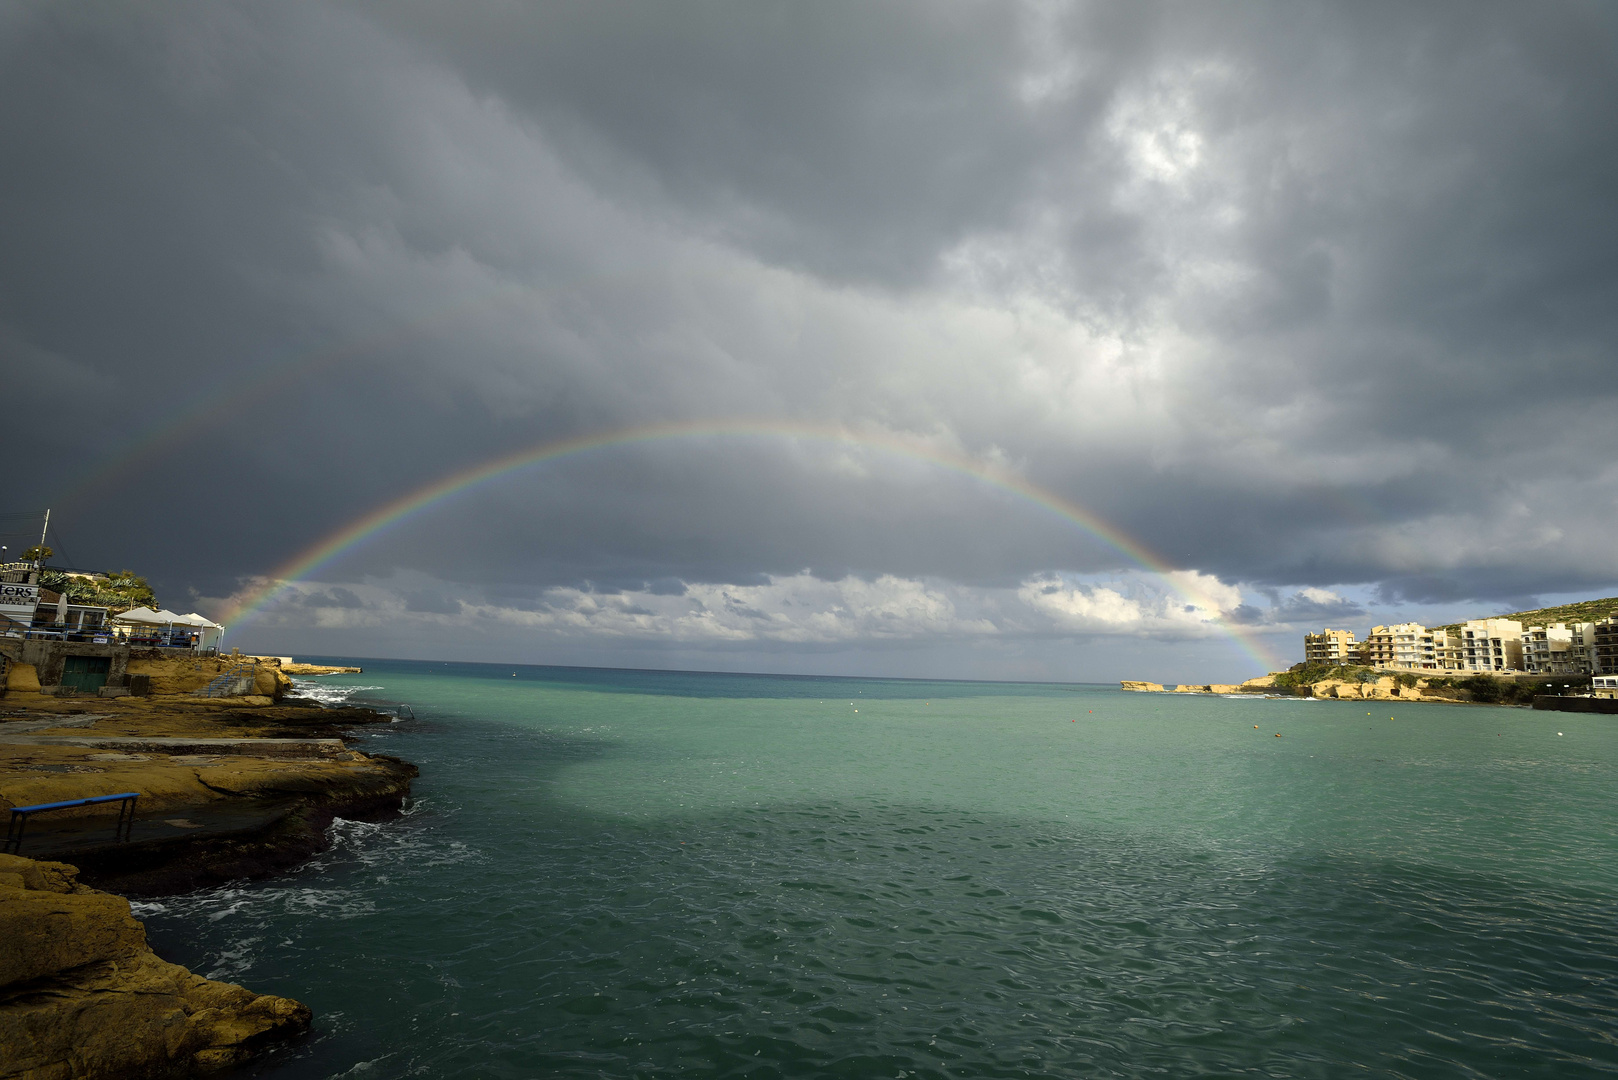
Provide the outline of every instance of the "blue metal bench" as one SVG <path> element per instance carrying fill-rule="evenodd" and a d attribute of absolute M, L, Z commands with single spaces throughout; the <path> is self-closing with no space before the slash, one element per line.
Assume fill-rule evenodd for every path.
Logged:
<path fill-rule="evenodd" d="M 13 854 L 20 854 L 20 848 L 29 815 L 39 812 L 117 801 L 122 803 L 115 829 L 115 841 L 124 842 L 130 838 L 134 817 L 135 805 L 140 793 L 130 792 L 11 808 L 11 816 L 4 848 L 0 850 Z"/>

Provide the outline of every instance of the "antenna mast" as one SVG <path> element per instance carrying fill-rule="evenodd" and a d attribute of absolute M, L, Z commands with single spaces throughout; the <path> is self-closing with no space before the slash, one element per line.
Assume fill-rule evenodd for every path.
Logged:
<path fill-rule="evenodd" d="M 46 535 L 48 528 L 50 513 L 50 509 L 46 509 L 45 513 L 40 542 L 37 563 L 42 569 L 44 561 L 44 548 Z"/>

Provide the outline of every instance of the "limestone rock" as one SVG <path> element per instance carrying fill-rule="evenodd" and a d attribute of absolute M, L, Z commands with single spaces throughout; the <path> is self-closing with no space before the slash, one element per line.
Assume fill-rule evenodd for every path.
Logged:
<path fill-rule="evenodd" d="M 1273 688 L 1275 684 L 1276 675 L 1272 673 L 1264 676 L 1258 677 L 1244 681 L 1241 686 L 1246 689 L 1256 689 Z"/>
<path fill-rule="evenodd" d="M 0 1049 L 0 1080 L 50 1080 L 192 1076 L 242 1064 L 270 1043 L 308 1030 L 310 1010 L 294 1000 L 254 994 L 239 986 L 207 980 L 155 956 L 146 945 L 143 926 L 131 914 L 127 900 L 77 884 L 73 866 L 0 855 Z"/>
<path fill-rule="evenodd" d="M 1121 682 L 1121 688 L 1126 691 L 1149 692 L 1164 692 L 1164 685 L 1152 682 L 1125 680 Z"/>
<path fill-rule="evenodd" d="M 17 875 L 22 887 L 0 888 L 0 986 L 27 981 L 57 972 L 129 954 L 145 947 L 144 927 L 130 915 L 128 902 L 119 897 L 89 890 L 67 893 L 26 888 L 27 876 Z"/>
<path fill-rule="evenodd" d="M 224 657 L 178 658 L 131 658 L 128 667 L 129 673 L 145 675 L 150 679 L 151 694 L 158 696 L 189 695 L 206 686 L 216 677 L 234 667 L 241 658 Z M 276 700 L 292 689 L 292 679 L 273 665 L 261 664 L 253 669 L 253 695 Z"/>
<path fill-rule="evenodd" d="M 6 689 L 11 692 L 28 693 L 40 693 L 40 687 L 36 667 L 32 664 L 14 663 L 9 666 L 6 679 Z"/>

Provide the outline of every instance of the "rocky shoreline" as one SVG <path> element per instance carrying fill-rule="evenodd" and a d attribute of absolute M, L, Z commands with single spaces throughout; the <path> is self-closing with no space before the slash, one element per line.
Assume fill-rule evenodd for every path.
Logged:
<path fill-rule="evenodd" d="M 0 854 L 0 1044 L 5 1050 L 0 1076 L 22 1080 L 79 1077 L 178 1077 L 212 1073 L 246 1063 L 269 1046 L 306 1033 L 311 1025 L 310 1009 L 295 1000 L 253 993 L 237 985 L 207 980 L 157 957 L 146 943 L 144 926 L 132 916 L 128 900 L 79 884 L 73 865 Z"/>
<path fill-rule="evenodd" d="M 50 811 L 29 818 L 19 855 L 0 858 L 0 1047 L 0 1080 L 196 1075 L 231 1067 L 310 1027 L 309 1009 L 296 1002 L 204 980 L 151 954 L 123 896 L 169 895 L 284 872 L 329 847 L 327 829 L 334 817 L 375 821 L 398 815 L 418 769 L 406 761 L 352 749 L 351 728 L 395 719 L 377 712 L 283 700 L 292 682 L 272 665 L 259 669 L 249 696 L 209 699 L 191 695 L 213 672 L 186 662 L 151 671 L 152 696 L 106 699 L 46 697 L 14 681 L 0 705 L 0 809 L 139 791 L 128 839 L 116 839 L 111 804 Z"/>
<path fill-rule="evenodd" d="M 1534 701 L 1535 683 L 1545 684 L 1537 692 L 1547 695 L 1559 679 L 1545 678 L 1522 683 L 1514 677 L 1472 673 L 1451 676 L 1368 669 L 1335 669 L 1338 674 L 1326 675 L 1317 670 L 1303 671 L 1296 669 L 1247 680 L 1239 684 L 1180 684 L 1171 689 L 1162 684 L 1136 680 L 1120 681 L 1122 690 L 1138 692 L 1223 695 L 1246 694 L 1340 700 L 1364 700 L 1527 707 Z"/>

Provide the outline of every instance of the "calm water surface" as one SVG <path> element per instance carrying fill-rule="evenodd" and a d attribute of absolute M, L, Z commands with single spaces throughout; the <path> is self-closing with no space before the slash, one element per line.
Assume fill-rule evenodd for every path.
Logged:
<path fill-rule="evenodd" d="M 1612 831 L 1618 719 L 1500 709 L 1135 695 L 1094 687 L 709 675 L 367 661 L 365 675 L 312 680 L 328 698 L 409 703 L 418 718 L 370 735 L 364 748 L 406 757 L 423 768 L 409 814 L 389 825 L 338 823 L 336 847 L 316 864 L 282 879 L 138 905 L 159 952 L 204 974 L 303 999 L 316 1011 L 317 1034 L 256 1070 L 262 1077 L 587 1077 L 1570 1076 L 1618 1073 L 1618 844 Z"/>

